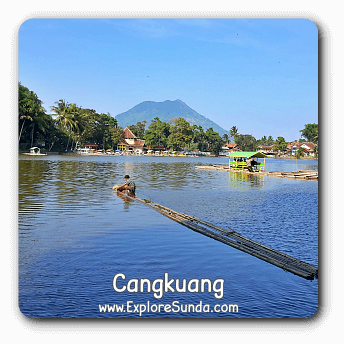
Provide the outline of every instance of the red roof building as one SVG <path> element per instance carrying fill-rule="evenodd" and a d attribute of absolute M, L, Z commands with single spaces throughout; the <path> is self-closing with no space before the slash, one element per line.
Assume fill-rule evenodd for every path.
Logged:
<path fill-rule="evenodd" d="M 84 145 L 85 148 L 96 149 L 98 148 L 98 144 L 93 144 L 89 143 Z"/>
<path fill-rule="evenodd" d="M 259 151 L 264 152 L 273 152 L 273 146 L 271 145 L 261 145 L 257 147 Z"/>
<path fill-rule="evenodd" d="M 238 145 L 234 143 L 235 144 L 227 144 L 222 148 L 228 150 L 228 152 L 240 151 L 240 149 L 238 149 Z"/>
<path fill-rule="evenodd" d="M 287 145 L 287 150 L 291 155 L 295 155 L 297 151 L 301 148 L 303 149 L 303 154 L 307 156 L 315 156 L 315 149 L 317 145 L 311 142 L 299 142 L 295 141 Z"/>
<path fill-rule="evenodd" d="M 123 134 L 120 136 L 122 137 L 121 141 L 117 144 L 117 149 L 125 151 L 138 151 L 142 152 L 144 146 L 145 140 L 137 139 L 137 137 L 132 133 L 130 129 L 126 127 L 124 130 Z"/>

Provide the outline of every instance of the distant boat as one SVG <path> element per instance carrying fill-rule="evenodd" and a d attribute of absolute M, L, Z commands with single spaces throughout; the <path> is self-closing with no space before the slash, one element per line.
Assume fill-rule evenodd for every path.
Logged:
<path fill-rule="evenodd" d="M 22 154 L 29 155 L 40 156 L 44 156 L 48 154 L 44 153 L 42 153 L 40 152 L 40 148 L 36 147 L 31 147 L 30 149 L 30 153 L 24 153 Z"/>

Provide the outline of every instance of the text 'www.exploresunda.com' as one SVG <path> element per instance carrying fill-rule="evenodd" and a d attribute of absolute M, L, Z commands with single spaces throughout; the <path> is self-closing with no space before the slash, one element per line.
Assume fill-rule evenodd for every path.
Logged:
<path fill-rule="evenodd" d="M 132 301 L 127 301 L 126 304 L 109 304 L 99 305 L 99 313 L 136 313 L 140 316 L 145 313 L 212 313 L 238 313 L 239 309 L 238 305 L 234 304 L 217 304 L 212 307 L 211 305 L 207 304 L 203 304 L 201 300 L 198 304 L 182 304 L 178 301 L 173 301 L 172 304 L 157 304 L 148 302 L 144 304 L 136 304 Z"/>

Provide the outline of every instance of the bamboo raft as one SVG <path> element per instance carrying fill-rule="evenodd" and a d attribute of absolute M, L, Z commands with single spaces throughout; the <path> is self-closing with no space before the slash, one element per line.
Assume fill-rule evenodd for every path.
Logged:
<path fill-rule="evenodd" d="M 259 171 L 257 170 L 253 172 L 249 172 L 248 170 L 236 169 L 229 168 L 228 166 L 224 165 L 213 165 L 211 166 L 195 166 L 195 168 L 201 169 L 212 170 L 216 170 L 234 172 L 238 172 L 256 175 L 264 175 L 278 177 L 283 178 L 287 178 L 307 180 L 318 180 L 318 171 L 310 170 L 301 170 L 289 172 L 267 171 Z"/>
<path fill-rule="evenodd" d="M 163 215 L 197 232 L 240 250 L 267 262 L 308 280 L 313 280 L 314 278 L 318 278 L 318 268 L 313 266 L 310 264 L 302 261 L 254 241 L 241 235 L 232 229 L 226 229 L 195 217 L 181 213 L 145 199 L 135 198 L 116 192 L 120 197 L 135 200 L 149 206 Z"/>

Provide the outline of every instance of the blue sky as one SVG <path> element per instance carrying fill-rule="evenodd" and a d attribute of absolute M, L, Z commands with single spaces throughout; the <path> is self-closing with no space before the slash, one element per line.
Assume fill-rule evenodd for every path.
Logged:
<path fill-rule="evenodd" d="M 318 30 L 315 24 L 307 19 L 105 19 L 29 19 L 20 26 L 18 37 L 18 81 L 38 95 L 48 113 L 56 101 L 63 99 L 71 103 L 115 116 L 144 101 L 159 101 L 180 99 L 196 111 L 228 130 L 236 125 L 240 134 L 252 134 L 257 140 L 263 136 L 284 136 L 287 142 L 300 138 L 300 130 L 308 123 L 318 123 Z"/>

